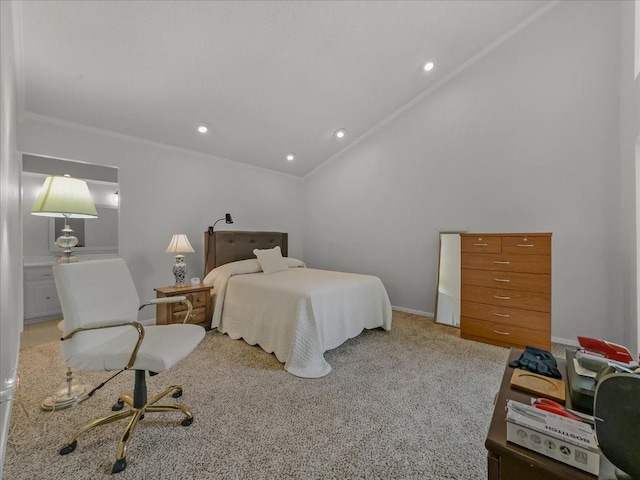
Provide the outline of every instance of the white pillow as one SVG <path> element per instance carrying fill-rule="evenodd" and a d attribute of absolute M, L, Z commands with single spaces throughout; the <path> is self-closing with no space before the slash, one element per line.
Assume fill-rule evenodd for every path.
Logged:
<path fill-rule="evenodd" d="M 228 276 L 240 274 L 256 273 L 262 271 L 259 262 L 255 259 L 248 259 L 246 260 L 232 262 L 222 265 L 210 271 L 201 283 L 213 286 L 215 281 L 219 276 L 224 275 Z"/>
<path fill-rule="evenodd" d="M 285 257 L 285 260 L 290 268 L 306 268 L 306 264 L 302 261 L 298 259 L 290 257 Z"/>
<path fill-rule="evenodd" d="M 280 246 L 277 246 L 272 249 L 263 249 L 265 250 L 254 249 L 253 252 L 256 256 L 265 274 L 270 274 L 289 269 L 288 264 L 282 255 Z"/>

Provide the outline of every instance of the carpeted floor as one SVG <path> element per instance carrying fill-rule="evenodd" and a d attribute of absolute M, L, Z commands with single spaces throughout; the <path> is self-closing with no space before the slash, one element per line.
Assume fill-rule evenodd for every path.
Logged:
<path fill-rule="evenodd" d="M 124 372 L 87 401 L 68 410 L 50 413 L 38 410 L 43 398 L 62 387 L 65 370 L 56 342 L 20 351 L 20 384 L 12 415 L 12 423 L 4 470 L 5 479 L 94 479 L 105 478 L 140 479 L 473 479 L 486 478 L 485 436 L 508 353 L 507 349 L 459 339 L 455 329 L 434 324 L 430 319 L 394 311 L 392 331 L 369 330 L 324 355 L 334 370 L 321 379 L 302 379 L 285 372 L 273 355 L 215 332 L 208 332 L 200 347 L 172 370 L 147 379 L 150 395 L 173 382 L 184 385 L 183 402 L 191 407 L 196 418 L 190 427 L 180 427 L 181 415 L 149 414 L 137 428 L 127 451 L 128 468 L 114 477 L 109 476 L 115 457 L 115 447 L 124 427 L 124 421 L 92 430 L 80 437 L 76 451 L 64 457 L 57 453 L 68 437 L 81 423 L 107 413 L 119 394 L 132 391 L 133 372 Z M 81 381 L 97 384 L 107 378 L 107 373 L 82 372 Z"/>

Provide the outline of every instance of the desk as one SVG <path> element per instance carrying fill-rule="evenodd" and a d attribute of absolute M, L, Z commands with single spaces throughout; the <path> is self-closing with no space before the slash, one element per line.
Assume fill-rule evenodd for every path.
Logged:
<path fill-rule="evenodd" d="M 506 426 L 506 401 L 510 399 L 524 403 L 529 404 L 532 396 L 524 391 L 511 388 L 510 380 L 514 370 L 507 364 L 496 400 L 494 410 L 485 444 L 488 451 L 488 480 L 596 480 L 595 476 L 507 441 Z M 603 455 L 601 461 L 600 474 L 597 478 L 601 480 L 615 480 L 614 468 Z M 562 375 L 562 380 L 566 382 L 566 362 L 558 358 L 558 367 Z M 519 358 L 523 350 L 519 349 L 511 349 L 508 362 Z M 567 390 L 567 399 L 566 406 L 571 409 L 571 401 Z"/>

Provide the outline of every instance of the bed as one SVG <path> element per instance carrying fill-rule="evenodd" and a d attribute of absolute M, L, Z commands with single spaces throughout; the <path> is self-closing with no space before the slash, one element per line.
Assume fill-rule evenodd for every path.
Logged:
<path fill-rule="evenodd" d="M 288 257 L 288 235 L 283 232 L 218 231 L 211 234 L 205 231 L 205 276 L 203 282 L 212 286 L 213 310 L 212 327 L 234 339 L 241 339 L 274 354 L 288 372 L 299 377 L 314 378 L 326 376 L 332 368 L 324 359 L 324 352 L 336 348 L 350 338 L 356 337 L 365 329 L 381 328 L 389 331 L 391 327 L 391 308 L 387 292 L 379 278 L 374 276 L 306 268 L 302 261 Z M 255 249 L 261 259 L 256 258 Z"/>

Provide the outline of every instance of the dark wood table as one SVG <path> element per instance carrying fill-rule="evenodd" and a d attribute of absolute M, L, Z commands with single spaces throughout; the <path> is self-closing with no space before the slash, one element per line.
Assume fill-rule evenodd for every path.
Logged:
<path fill-rule="evenodd" d="M 533 396 L 525 392 L 511 387 L 510 382 L 514 369 L 507 364 L 496 400 L 494 411 L 485 444 L 488 451 L 488 480 L 593 480 L 597 478 L 601 480 L 615 480 L 615 471 L 613 466 L 605 457 L 601 456 L 600 476 L 596 476 L 507 441 L 506 420 L 506 401 L 510 399 L 524 403 L 529 404 Z M 558 366 L 566 385 L 566 362 L 558 358 Z M 508 362 L 519 358 L 522 353 L 522 349 L 511 349 Z M 567 385 L 567 398 L 566 407 L 572 408 Z"/>

